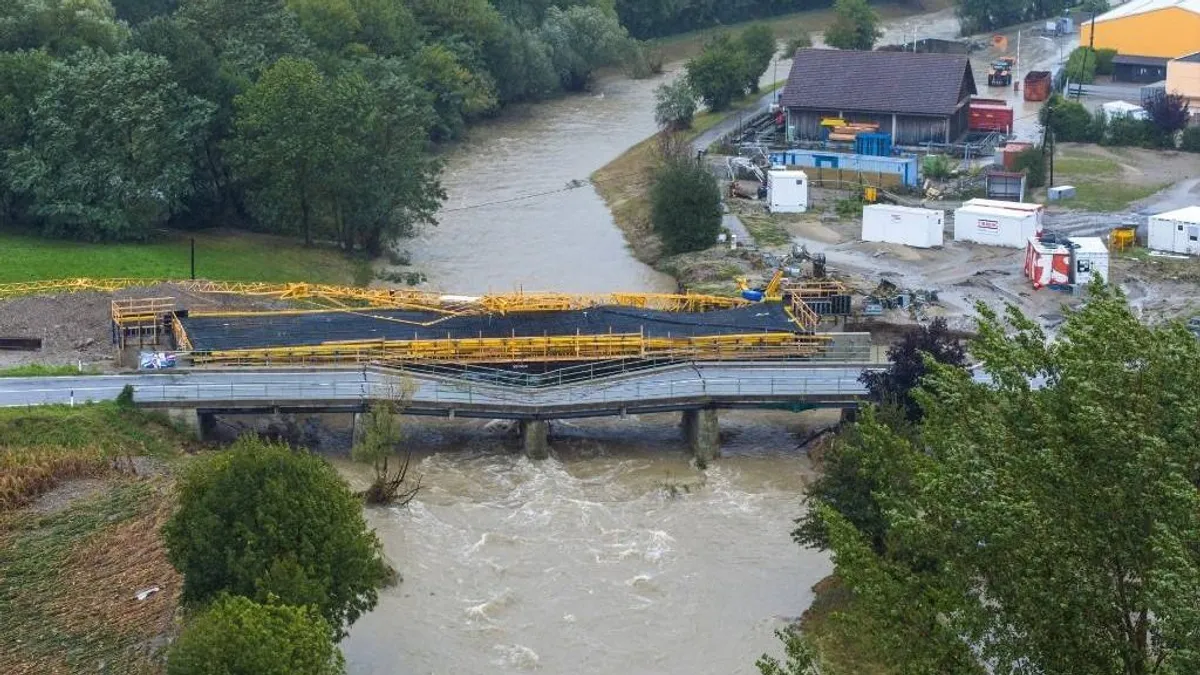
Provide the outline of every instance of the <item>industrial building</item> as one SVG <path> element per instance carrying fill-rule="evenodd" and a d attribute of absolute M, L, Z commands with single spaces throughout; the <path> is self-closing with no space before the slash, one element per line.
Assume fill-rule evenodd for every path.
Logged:
<path fill-rule="evenodd" d="M 919 145 L 927 143 L 951 143 L 962 137 L 969 129 L 969 101 L 978 90 L 966 55 L 893 52 L 876 52 L 806 49 L 797 52 L 780 101 L 786 112 L 788 141 L 822 141 L 828 132 L 822 122 L 831 119 L 878 125 L 879 131 L 889 133 L 896 145 Z"/>
<path fill-rule="evenodd" d="M 1132 75 L 1140 68 L 1152 68 L 1156 62 L 1144 61 L 1140 63 L 1130 61 L 1127 57 L 1139 57 L 1162 60 L 1172 59 L 1196 52 L 1200 47 L 1200 0 L 1130 0 L 1091 20 L 1080 22 L 1080 45 L 1093 45 L 1097 49 L 1114 49 L 1124 61 L 1114 60 L 1114 66 L 1122 69 L 1114 73 L 1114 79 L 1121 79 L 1118 75 Z M 1157 81 L 1153 80 L 1130 80 L 1135 81 Z"/>
<path fill-rule="evenodd" d="M 1192 53 L 1170 61 L 1167 66 L 1165 88 L 1168 93 L 1181 95 L 1187 99 L 1193 116 L 1200 115 L 1200 51 Z"/>

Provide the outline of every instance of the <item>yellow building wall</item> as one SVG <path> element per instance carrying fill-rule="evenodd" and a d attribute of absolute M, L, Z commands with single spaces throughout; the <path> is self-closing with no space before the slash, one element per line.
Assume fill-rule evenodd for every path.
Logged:
<path fill-rule="evenodd" d="M 1170 61 L 1167 68 L 1166 92 L 1180 94 L 1189 98 L 1193 110 L 1200 101 L 1200 62 Z"/>
<path fill-rule="evenodd" d="M 1120 54 L 1166 58 L 1175 58 L 1200 51 L 1200 14 L 1175 7 L 1163 9 L 1096 23 L 1094 48 L 1099 49 L 1116 49 Z M 1091 39 L 1091 22 L 1081 23 L 1081 46 L 1087 46 Z"/>

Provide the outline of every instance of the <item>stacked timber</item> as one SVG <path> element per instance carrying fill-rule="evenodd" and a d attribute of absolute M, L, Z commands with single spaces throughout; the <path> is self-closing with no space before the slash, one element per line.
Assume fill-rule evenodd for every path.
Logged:
<path fill-rule="evenodd" d="M 834 141 L 841 141 L 854 142 L 860 133 L 876 133 L 879 129 L 879 123 L 856 123 L 852 122 L 841 126 L 831 127 L 827 140 Z"/>

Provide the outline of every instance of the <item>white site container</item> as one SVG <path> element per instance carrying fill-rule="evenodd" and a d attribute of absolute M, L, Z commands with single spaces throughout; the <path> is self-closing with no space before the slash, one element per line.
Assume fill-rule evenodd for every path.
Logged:
<path fill-rule="evenodd" d="M 976 206 L 963 206 L 955 211 L 954 236 L 955 241 L 969 241 L 982 244 L 1023 249 L 1031 237 L 1039 237 L 1041 229 L 1038 222 L 1036 213 Z"/>
<path fill-rule="evenodd" d="M 808 210 L 809 198 L 809 186 L 806 173 L 798 170 L 770 169 L 768 173 L 767 185 L 768 189 L 769 211 L 776 213 L 803 213 Z"/>
<path fill-rule="evenodd" d="M 1072 273 L 1072 282 L 1081 285 L 1091 283 L 1094 275 L 1098 274 L 1103 282 L 1107 283 L 1109 279 L 1109 252 L 1102 239 L 1098 237 L 1070 237 Z"/>
<path fill-rule="evenodd" d="M 1158 214 L 1149 217 L 1147 243 L 1148 249 L 1193 255 L 1200 255 L 1200 206 L 1190 206 L 1177 210 Z"/>
<path fill-rule="evenodd" d="M 876 204 L 863 207 L 862 241 L 894 243 L 923 248 L 943 246 L 945 211 L 892 205 Z"/>
<path fill-rule="evenodd" d="M 963 206 L 973 206 L 1017 211 L 1025 213 L 1034 213 L 1037 219 L 1037 223 L 1039 230 L 1043 227 L 1043 222 L 1045 211 L 1045 206 L 1041 204 L 988 199 L 982 198 L 969 199 Z"/>

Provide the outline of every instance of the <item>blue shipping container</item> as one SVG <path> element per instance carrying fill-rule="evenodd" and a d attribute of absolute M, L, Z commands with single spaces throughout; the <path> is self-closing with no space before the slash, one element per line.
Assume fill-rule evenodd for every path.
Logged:
<path fill-rule="evenodd" d="M 880 173 L 896 175 L 904 185 L 915 187 L 920 186 L 919 165 L 916 155 L 909 155 L 897 157 L 841 153 L 813 150 L 794 149 L 770 154 L 771 165 L 778 165 L 821 168 L 837 168 L 865 173 Z"/>
<path fill-rule="evenodd" d="M 855 152 L 860 155 L 879 156 L 886 157 L 892 155 L 892 138 L 890 133 L 882 132 L 876 133 L 858 133 L 855 140 Z"/>

